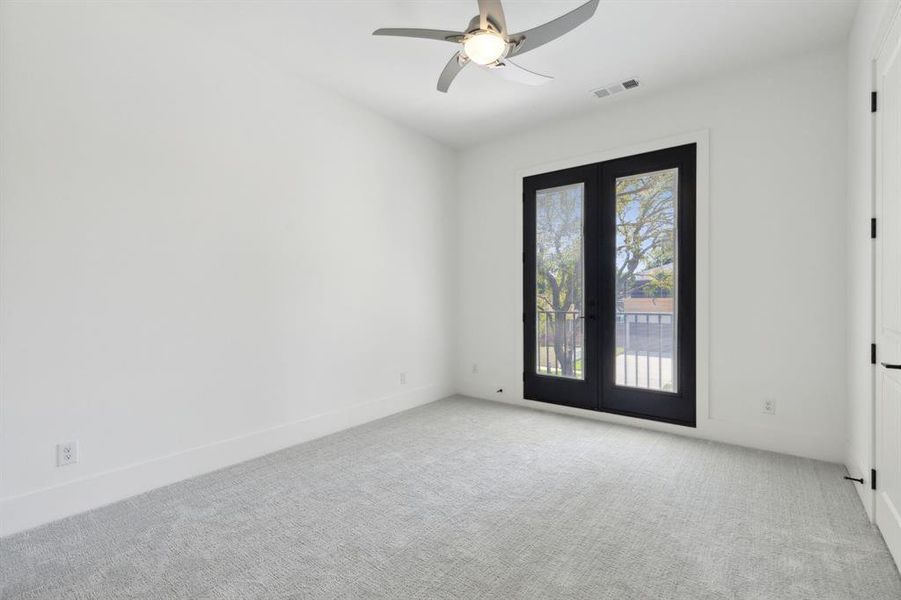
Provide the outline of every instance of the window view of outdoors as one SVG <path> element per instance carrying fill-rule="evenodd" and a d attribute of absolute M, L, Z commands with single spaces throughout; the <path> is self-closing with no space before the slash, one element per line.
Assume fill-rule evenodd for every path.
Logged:
<path fill-rule="evenodd" d="M 536 321 L 537 359 L 536 370 L 537 374 L 579 379 L 584 379 L 584 268 L 583 245 L 584 184 L 578 184 L 537 191 L 536 197 Z"/>
<path fill-rule="evenodd" d="M 678 169 L 672 169 L 620 178 L 616 180 L 616 354 L 616 385 L 676 392 L 676 309 L 675 305 L 676 235 L 676 217 Z"/>

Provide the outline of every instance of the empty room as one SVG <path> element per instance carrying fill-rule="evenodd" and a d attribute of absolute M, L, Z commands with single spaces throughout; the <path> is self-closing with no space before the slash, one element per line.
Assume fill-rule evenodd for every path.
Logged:
<path fill-rule="evenodd" d="M 901 0 L 0 0 L 0 599 L 268 599 L 901 600 Z"/>

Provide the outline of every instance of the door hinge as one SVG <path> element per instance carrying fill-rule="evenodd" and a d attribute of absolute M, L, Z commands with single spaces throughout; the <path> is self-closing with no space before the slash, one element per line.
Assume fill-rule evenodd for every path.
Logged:
<path fill-rule="evenodd" d="M 871 218 L 871 231 L 870 231 L 872 239 L 876 239 L 877 235 L 877 220 L 874 216 L 874 218 Z"/>
<path fill-rule="evenodd" d="M 877 361 L 877 347 L 875 343 L 872 343 L 870 352 L 871 364 L 875 365 Z"/>
<path fill-rule="evenodd" d="M 871 469 L 871 487 L 872 491 L 877 489 L 877 472 L 875 469 Z"/>
<path fill-rule="evenodd" d="M 878 104 L 877 96 L 877 92 L 872 90 L 871 95 L 871 112 L 873 113 L 877 112 Z"/>

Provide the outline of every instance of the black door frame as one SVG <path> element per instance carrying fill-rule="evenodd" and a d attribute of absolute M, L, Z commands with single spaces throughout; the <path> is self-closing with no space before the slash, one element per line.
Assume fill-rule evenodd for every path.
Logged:
<path fill-rule="evenodd" d="M 696 423 L 696 164 L 697 144 L 694 143 L 523 178 L 523 252 L 524 397 L 528 399 L 693 427 Z M 678 167 L 676 308 L 677 362 L 677 392 L 650 390 L 616 385 L 613 352 L 615 345 L 615 238 L 612 234 L 615 230 L 615 182 L 618 177 Z M 536 318 L 535 195 L 537 191 L 574 183 L 584 183 L 583 248 L 585 260 L 585 330 L 583 370 L 584 381 L 536 374 Z"/>

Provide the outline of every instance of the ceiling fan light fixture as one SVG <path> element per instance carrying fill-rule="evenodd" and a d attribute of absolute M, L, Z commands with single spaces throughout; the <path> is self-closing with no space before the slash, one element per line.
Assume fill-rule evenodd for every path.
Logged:
<path fill-rule="evenodd" d="M 465 55 L 473 62 L 479 65 L 489 65 L 494 63 L 504 56 L 507 47 L 507 43 L 501 35 L 488 31 L 479 31 L 467 37 L 463 43 Z"/>
<path fill-rule="evenodd" d="M 457 50 L 443 69 L 437 83 L 437 91 L 446 93 L 457 75 L 470 63 L 487 69 L 505 79 L 529 85 L 543 85 L 554 78 L 530 71 L 509 60 L 557 39 L 592 18 L 601 0 L 589 0 L 577 8 L 542 25 L 517 33 L 508 33 L 501 0 L 478 0 L 479 14 L 472 18 L 466 28 L 461 31 L 433 29 L 398 28 L 381 28 L 374 31 L 372 35 L 428 39 L 457 45 Z"/>

